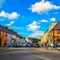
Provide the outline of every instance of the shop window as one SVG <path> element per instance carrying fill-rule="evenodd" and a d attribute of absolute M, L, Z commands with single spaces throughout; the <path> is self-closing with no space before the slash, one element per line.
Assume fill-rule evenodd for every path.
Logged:
<path fill-rule="evenodd" d="M 60 34 L 60 30 L 58 30 L 58 34 Z"/>
<path fill-rule="evenodd" d="M 60 42 L 60 40 L 56 40 L 58 41 L 59 44 Z"/>

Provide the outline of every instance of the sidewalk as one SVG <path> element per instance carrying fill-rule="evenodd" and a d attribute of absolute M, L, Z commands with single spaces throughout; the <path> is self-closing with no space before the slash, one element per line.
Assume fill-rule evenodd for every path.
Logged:
<path fill-rule="evenodd" d="M 5 50 L 9 49 L 9 47 L 0 47 L 0 50 Z"/>
<path fill-rule="evenodd" d="M 55 53 L 60 54 L 60 48 L 55 49 L 49 48 L 48 49 L 44 47 L 40 48 L 23 48 L 26 49 L 35 49 L 39 51 L 51 53 Z M 1 48 L 0 46 L 0 50 L 5 50 L 9 49 L 7 50 L 14 49 L 22 49 L 20 48 L 14 48 L 10 47 L 12 48 L 6 47 Z"/>
<path fill-rule="evenodd" d="M 49 48 L 48 49 L 44 47 L 45 48 L 38 48 L 38 51 L 48 52 L 51 53 L 56 53 L 60 54 L 60 48 L 55 49 Z"/>

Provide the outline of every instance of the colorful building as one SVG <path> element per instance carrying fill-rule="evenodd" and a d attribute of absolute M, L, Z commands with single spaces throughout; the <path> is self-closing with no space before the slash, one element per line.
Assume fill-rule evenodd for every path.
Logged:
<path fill-rule="evenodd" d="M 48 42 L 51 43 L 51 35 L 50 31 L 54 28 L 57 23 L 58 22 L 52 22 L 51 27 L 50 25 L 49 29 L 45 30 L 47 31 L 45 32 L 43 37 L 42 38 L 40 42 L 42 43 L 40 44 L 44 44 L 46 41 L 46 40 L 50 41 Z"/>
<path fill-rule="evenodd" d="M 6 29 L 7 28 L 0 25 L 0 47 L 2 47 L 7 45 L 8 35 L 6 34 L 8 34 Z"/>
<path fill-rule="evenodd" d="M 43 36 L 40 41 L 40 45 L 43 45 L 45 42 Z"/>
<path fill-rule="evenodd" d="M 0 47 L 9 46 L 13 45 L 11 44 L 13 41 L 13 44 L 16 44 L 16 37 L 19 36 L 19 38 L 22 38 L 22 36 L 20 36 L 14 31 L 10 29 L 9 30 L 7 26 L 1 26 L 0 24 Z"/>
<path fill-rule="evenodd" d="M 50 39 L 52 43 L 54 40 L 56 40 L 59 45 L 60 43 L 60 22 L 58 22 L 50 32 Z"/>

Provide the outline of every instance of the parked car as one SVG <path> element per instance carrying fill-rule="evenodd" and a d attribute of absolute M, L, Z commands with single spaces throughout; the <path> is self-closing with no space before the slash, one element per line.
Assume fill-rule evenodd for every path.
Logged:
<path fill-rule="evenodd" d="M 34 44 L 32 43 L 27 43 L 26 47 L 34 47 Z"/>
<path fill-rule="evenodd" d="M 37 43 L 34 43 L 34 47 L 39 47 L 41 46 Z"/>
<path fill-rule="evenodd" d="M 22 43 L 22 47 L 26 47 L 27 44 L 26 43 Z"/>

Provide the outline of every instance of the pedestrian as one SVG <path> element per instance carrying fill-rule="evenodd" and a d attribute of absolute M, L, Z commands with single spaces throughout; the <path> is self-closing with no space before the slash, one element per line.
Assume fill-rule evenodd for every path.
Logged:
<path fill-rule="evenodd" d="M 53 42 L 55 50 L 57 47 L 57 41 L 55 40 Z"/>
<path fill-rule="evenodd" d="M 54 46 L 52 42 L 51 44 L 51 48 L 53 49 L 53 45 Z"/>
<path fill-rule="evenodd" d="M 45 43 L 46 49 L 48 49 L 48 41 L 47 39 Z"/>

